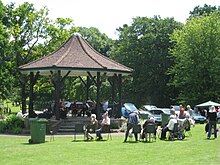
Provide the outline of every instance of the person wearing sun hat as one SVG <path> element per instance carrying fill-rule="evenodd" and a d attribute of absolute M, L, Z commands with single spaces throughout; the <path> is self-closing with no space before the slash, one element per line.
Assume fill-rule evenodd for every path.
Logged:
<path fill-rule="evenodd" d="M 92 114 L 90 118 L 91 118 L 90 123 L 86 126 L 85 135 L 87 139 L 88 140 L 92 140 L 93 138 L 91 134 L 89 133 L 91 129 L 94 130 L 96 130 L 98 125 L 98 120 L 97 122 L 96 115 L 94 114 Z"/>
<path fill-rule="evenodd" d="M 170 119 L 168 125 L 162 129 L 161 137 L 160 140 L 165 140 L 166 138 L 166 132 L 168 131 L 172 131 L 174 127 L 174 124 L 178 122 L 177 121 L 176 116 L 172 115 L 170 115 Z"/>
<path fill-rule="evenodd" d="M 108 125 L 110 125 L 110 119 L 108 115 L 108 112 L 105 112 L 102 116 L 103 119 L 100 124 L 101 124 L 101 127 L 100 128 L 96 130 L 96 134 L 97 138 L 98 141 L 103 139 L 101 135 L 103 127 L 103 126 Z"/>
<path fill-rule="evenodd" d="M 214 138 L 217 138 L 217 132 L 216 128 L 217 114 L 215 108 L 215 106 L 211 106 L 210 105 L 209 110 L 207 114 L 208 124 L 208 130 L 207 139 L 210 139 L 212 131 L 212 127 L 214 130 Z"/>
<path fill-rule="evenodd" d="M 150 124 L 148 125 L 152 124 L 155 125 L 154 136 L 155 138 L 156 136 L 156 125 L 155 118 L 154 117 L 150 117 L 150 119 L 148 119 L 144 122 L 143 126 L 143 130 L 141 136 L 142 139 L 146 138 L 147 125 Z"/>

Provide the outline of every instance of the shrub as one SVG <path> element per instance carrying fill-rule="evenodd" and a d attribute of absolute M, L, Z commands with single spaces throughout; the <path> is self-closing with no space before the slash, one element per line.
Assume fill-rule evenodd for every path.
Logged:
<path fill-rule="evenodd" d="M 0 120 L 0 133 L 4 133 L 6 130 L 6 123 L 3 119 L 1 122 Z"/>
<path fill-rule="evenodd" d="M 22 132 L 22 130 L 24 127 L 24 119 L 21 117 L 17 116 L 13 114 L 12 114 L 8 116 L 5 121 L 6 125 L 6 132 L 10 133 L 14 133 L 18 134 Z"/>
<path fill-rule="evenodd" d="M 16 134 L 20 134 L 22 132 L 23 128 L 18 127 L 14 127 L 11 131 L 11 133 Z"/>

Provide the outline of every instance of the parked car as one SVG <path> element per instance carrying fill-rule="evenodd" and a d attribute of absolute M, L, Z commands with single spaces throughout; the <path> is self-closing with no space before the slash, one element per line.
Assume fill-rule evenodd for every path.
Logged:
<path fill-rule="evenodd" d="M 180 111 L 180 106 L 178 105 L 172 105 L 175 110 L 176 111 Z"/>
<path fill-rule="evenodd" d="M 148 111 L 155 115 L 159 115 L 164 114 L 170 115 L 170 109 L 166 108 L 158 108 L 154 109 Z"/>
<path fill-rule="evenodd" d="M 141 109 L 146 110 L 156 109 L 157 107 L 154 105 L 143 105 Z"/>
<path fill-rule="evenodd" d="M 145 119 L 150 119 L 152 117 L 156 120 L 157 120 L 156 116 L 151 113 L 152 112 L 141 110 L 142 109 L 139 110 L 140 114 L 140 119 L 147 120 Z"/>
<path fill-rule="evenodd" d="M 191 117 L 192 117 L 193 120 L 194 118 L 195 123 L 197 123 L 204 124 L 206 121 L 206 117 L 202 116 L 202 115 L 197 113 L 193 113 Z"/>
<path fill-rule="evenodd" d="M 155 108 L 157 109 L 152 109 L 148 111 L 151 112 L 155 117 L 155 121 L 159 124 L 163 123 L 162 122 L 162 114 L 165 114 L 169 116 L 170 114 L 170 110 L 167 108 L 161 109 L 163 108 Z"/>
<path fill-rule="evenodd" d="M 147 111 L 137 109 L 135 105 L 131 103 L 124 103 L 124 106 L 122 108 L 121 113 L 122 111 L 122 116 L 127 118 L 129 114 L 130 113 L 135 111 L 139 111 L 140 115 L 139 115 L 141 119 L 146 119 L 152 117 L 156 118 L 155 117 L 152 113 L 151 113 Z"/>

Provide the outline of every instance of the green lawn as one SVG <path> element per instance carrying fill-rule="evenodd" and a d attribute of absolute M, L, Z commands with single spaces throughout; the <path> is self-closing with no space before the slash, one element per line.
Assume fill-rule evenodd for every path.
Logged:
<path fill-rule="evenodd" d="M 157 139 L 157 142 L 147 143 L 140 142 L 136 143 L 134 142 L 123 143 L 124 137 L 122 136 L 113 136 L 112 140 L 104 141 L 92 141 L 88 142 L 84 141 L 82 136 L 77 136 L 77 140 L 73 142 L 73 136 L 63 137 L 59 137 L 55 136 L 55 141 L 50 142 L 50 137 L 46 136 L 46 142 L 41 144 L 29 144 L 27 140 L 31 137 L 24 137 L 14 136 L 12 137 L 0 136 L 0 164 L 13 165 L 21 164 L 22 165 L 38 164 L 47 165 L 88 165 L 104 165 L 141 165 L 152 164 L 159 165 L 157 164 L 166 165 L 175 164 L 182 165 L 180 164 L 195 165 L 215 165 L 220 164 L 220 137 L 214 140 L 207 140 L 204 131 L 204 125 L 196 125 L 191 131 L 193 137 L 188 137 L 182 141 L 178 140 L 172 141 L 161 141 Z"/>
<path fill-rule="evenodd" d="M 3 109 L 6 108 L 7 108 L 11 109 L 11 113 L 15 113 L 15 114 L 20 111 L 21 107 L 20 109 L 20 106 L 16 106 L 14 105 L 13 107 L 12 102 L 7 101 L 9 102 L 5 101 L 0 101 L 0 103 Z"/>

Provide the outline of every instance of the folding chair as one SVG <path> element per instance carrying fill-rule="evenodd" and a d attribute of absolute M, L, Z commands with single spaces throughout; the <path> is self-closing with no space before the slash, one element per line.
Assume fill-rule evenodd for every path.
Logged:
<path fill-rule="evenodd" d="M 76 134 L 79 133 L 83 133 L 84 139 L 85 141 L 85 128 L 84 124 L 75 124 L 74 136 L 74 140 L 76 140 Z"/>
<path fill-rule="evenodd" d="M 141 132 L 141 125 L 137 124 L 139 125 L 133 125 L 132 132 L 132 134 L 140 134 Z M 129 140 L 131 141 L 133 136 L 129 136 Z"/>
<path fill-rule="evenodd" d="M 190 129 L 191 131 L 191 125 L 188 119 L 186 119 L 183 124 L 184 128 L 184 133 L 185 135 L 188 134 L 188 136 L 192 136 Z"/>
<path fill-rule="evenodd" d="M 192 136 L 191 129 L 185 129 L 184 132 L 185 136 L 187 134 L 190 138 Z"/>
<path fill-rule="evenodd" d="M 174 140 L 175 139 L 175 135 L 178 131 L 178 123 L 176 123 L 175 122 L 174 127 L 172 131 L 169 131 L 169 134 L 168 139 L 170 140 Z"/>
<path fill-rule="evenodd" d="M 151 139 L 154 139 L 156 142 L 156 136 L 154 135 L 155 133 L 155 128 L 156 130 L 155 125 L 156 124 L 148 124 L 146 127 L 145 131 L 146 137 L 146 141 L 152 142 L 151 141 Z M 150 140 L 147 140 L 148 139 Z"/>
<path fill-rule="evenodd" d="M 109 137 L 112 141 L 111 130 L 111 125 L 104 125 L 102 129 L 103 129 L 102 132 L 107 133 L 107 140 L 109 140 Z"/>

